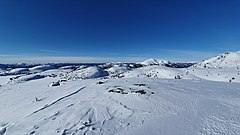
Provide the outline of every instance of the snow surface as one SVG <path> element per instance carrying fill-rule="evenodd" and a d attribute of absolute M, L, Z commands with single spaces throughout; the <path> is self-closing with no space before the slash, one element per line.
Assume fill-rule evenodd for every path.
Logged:
<path fill-rule="evenodd" d="M 184 68 L 177 68 L 167 67 L 162 64 L 147 64 L 142 67 L 139 67 L 133 64 L 114 63 L 95 66 L 66 66 L 55 68 L 51 65 L 42 65 L 32 68 L 27 68 L 30 72 L 24 73 L 25 69 L 16 68 L 11 70 L 15 74 L 3 74 L 9 72 L 4 70 L 0 77 L 0 135 L 71 135 L 75 134 L 96 135 L 102 134 L 106 135 L 110 135 L 114 134 L 119 135 L 171 135 L 179 134 L 184 135 L 236 135 L 240 134 L 240 78 L 238 66 L 238 55 L 227 55 L 223 61 L 229 63 L 223 65 L 219 64 L 215 65 L 219 58 L 206 60 L 209 66 L 205 67 L 201 62 L 193 66 Z"/>

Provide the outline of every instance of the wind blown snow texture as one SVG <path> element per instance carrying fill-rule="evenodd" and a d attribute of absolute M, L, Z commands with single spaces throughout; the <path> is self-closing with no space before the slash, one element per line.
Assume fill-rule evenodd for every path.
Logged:
<path fill-rule="evenodd" d="M 166 61 L 150 59 L 143 62 L 133 63 L 111 63 L 91 65 L 68 65 L 64 64 L 61 66 L 52 64 L 44 65 L 26 65 L 22 66 L 12 65 L 1 65 L 0 75 L 0 135 L 46 135 L 99 134 L 109 135 L 116 134 L 120 135 L 127 134 L 145 135 L 147 134 L 158 135 L 175 134 L 190 135 L 194 134 L 205 135 L 226 135 L 224 134 L 235 135 L 240 134 L 240 74 L 239 65 L 240 57 L 239 52 L 232 52 L 219 55 L 215 57 L 196 64 L 182 63 L 173 63 Z M 183 68 L 174 68 L 176 67 L 185 67 Z"/>

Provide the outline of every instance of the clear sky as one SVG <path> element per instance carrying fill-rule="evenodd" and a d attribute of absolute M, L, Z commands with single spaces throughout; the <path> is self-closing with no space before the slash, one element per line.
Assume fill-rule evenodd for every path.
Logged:
<path fill-rule="evenodd" d="M 201 60 L 214 55 L 228 51 L 240 51 L 240 0 L 0 0 L 0 60 L 4 57 L 24 56 L 28 57 L 45 56 L 61 56 L 101 58 L 114 58 L 121 60 L 132 58 L 157 58 L 171 60 Z"/>

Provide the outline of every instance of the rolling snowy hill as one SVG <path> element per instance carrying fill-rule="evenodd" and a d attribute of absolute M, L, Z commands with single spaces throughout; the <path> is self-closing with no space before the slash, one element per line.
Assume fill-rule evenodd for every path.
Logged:
<path fill-rule="evenodd" d="M 226 52 L 228 53 L 221 54 L 209 59 L 205 60 L 204 61 L 199 63 L 195 65 L 195 67 L 206 68 L 239 68 L 240 66 L 240 52 Z"/>
<path fill-rule="evenodd" d="M 208 80 L 216 81 L 233 82 L 240 82 L 240 52 L 229 52 L 227 53 L 221 54 L 207 60 L 205 60 L 202 62 L 196 64 L 189 68 L 189 72 L 190 72 L 196 76 Z"/>

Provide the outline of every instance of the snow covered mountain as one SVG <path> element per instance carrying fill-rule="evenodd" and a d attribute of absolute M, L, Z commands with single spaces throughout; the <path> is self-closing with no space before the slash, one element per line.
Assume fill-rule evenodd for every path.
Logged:
<path fill-rule="evenodd" d="M 191 74 L 195 74 L 194 75 L 207 80 L 217 81 L 232 82 L 240 82 L 240 52 L 229 52 L 227 53 L 221 54 L 209 59 L 205 60 L 202 62 L 196 64 L 191 67 L 188 68 L 188 70 Z"/>
<path fill-rule="evenodd" d="M 1 65 L 0 76 L 0 135 L 71 135 L 75 134 L 96 135 L 102 134 L 107 135 L 118 134 L 116 135 L 130 134 L 143 135 L 147 134 L 152 135 L 159 134 L 157 135 L 179 134 L 190 135 L 194 134 L 205 135 L 230 134 L 234 135 L 240 134 L 240 87 L 239 52 L 232 52 L 219 55 L 199 63 L 192 65 L 194 63 L 172 63 L 167 61 L 152 59 L 136 63 L 116 63 L 94 64 L 56 64 L 34 65 L 23 64 L 17 65 Z"/>
<path fill-rule="evenodd" d="M 135 63 L 138 64 L 145 66 L 159 65 L 166 66 L 164 65 L 171 63 L 168 61 L 156 59 L 147 59 L 149 60 L 144 60 L 146 61 Z"/>
<path fill-rule="evenodd" d="M 205 60 L 204 61 L 199 63 L 193 66 L 196 66 L 194 67 L 209 68 L 240 68 L 240 52 L 226 52 L 228 53 L 221 54 L 209 59 Z"/>

